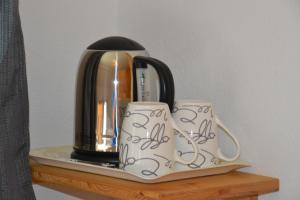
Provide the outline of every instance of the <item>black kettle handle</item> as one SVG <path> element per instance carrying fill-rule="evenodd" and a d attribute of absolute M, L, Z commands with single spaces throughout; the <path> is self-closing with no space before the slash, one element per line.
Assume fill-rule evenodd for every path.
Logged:
<path fill-rule="evenodd" d="M 159 101 L 167 103 L 171 111 L 173 110 L 174 98 L 174 82 L 172 74 L 170 70 L 166 64 L 154 58 L 141 56 L 135 56 L 133 60 L 133 69 L 134 77 L 136 77 L 136 68 L 147 68 L 147 64 L 149 64 L 154 67 L 158 75 L 160 84 L 160 94 Z M 135 80 L 134 82 L 134 91 L 136 91 L 137 91 L 137 84 Z M 136 92 L 134 94 L 134 101 L 138 100 L 137 99 L 137 95 Z"/>

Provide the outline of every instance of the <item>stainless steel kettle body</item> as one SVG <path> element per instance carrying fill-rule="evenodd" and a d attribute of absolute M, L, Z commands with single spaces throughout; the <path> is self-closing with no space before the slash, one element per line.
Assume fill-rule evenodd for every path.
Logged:
<path fill-rule="evenodd" d="M 79 66 L 77 77 L 75 115 L 75 143 L 72 158 L 90 161 L 118 164 L 118 141 L 120 130 L 122 123 L 122 116 L 125 111 L 127 104 L 132 101 L 160 101 L 168 103 L 171 110 L 174 100 L 174 83 L 172 75 L 168 67 L 159 60 L 149 57 L 144 47 L 132 40 L 122 37 L 110 37 L 98 41 L 88 47 L 82 56 Z"/>

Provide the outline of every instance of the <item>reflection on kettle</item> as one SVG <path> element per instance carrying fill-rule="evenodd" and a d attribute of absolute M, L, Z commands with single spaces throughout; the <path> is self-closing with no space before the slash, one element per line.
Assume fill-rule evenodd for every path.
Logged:
<path fill-rule="evenodd" d="M 89 46 L 83 54 L 80 62 L 77 76 L 75 118 L 75 143 L 72 158 L 88 161 L 111 163 L 118 164 L 118 142 L 120 130 L 122 123 L 122 116 L 125 111 L 127 104 L 132 101 L 159 101 L 167 103 L 172 111 L 174 100 L 174 83 L 172 75 L 168 67 L 162 62 L 154 58 L 148 57 L 148 54 L 144 47 L 132 40 L 122 37 L 109 37 L 98 41 Z"/>

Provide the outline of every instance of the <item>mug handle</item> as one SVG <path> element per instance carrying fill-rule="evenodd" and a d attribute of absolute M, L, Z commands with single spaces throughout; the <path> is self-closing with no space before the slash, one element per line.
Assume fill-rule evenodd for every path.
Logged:
<path fill-rule="evenodd" d="M 133 72 L 135 79 L 136 79 L 136 69 L 139 68 L 147 68 L 147 64 L 149 64 L 154 68 L 158 75 L 160 88 L 160 93 L 159 100 L 160 102 L 164 102 L 168 104 L 170 110 L 174 109 L 173 108 L 174 100 L 174 82 L 172 74 L 170 70 L 166 64 L 161 61 L 151 57 L 139 56 L 135 56 L 133 60 Z M 134 101 L 137 101 L 137 82 L 136 80 L 133 83 L 134 91 L 133 98 L 134 96 Z"/>
<path fill-rule="evenodd" d="M 226 127 L 222 122 L 216 114 L 216 118 L 215 116 L 217 126 L 221 128 L 230 138 L 234 143 L 236 147 L 237 151 L 235 155 L 231 158 L 228 157 L 223 154 L 220 148 L 218 148 L 217 153 L 218 158 L 219 158 L 225 161 L 233 161 L 237 159 L 240 155 L 240 145 L 237 139 Z"/>
<path fill-rule="evenodd" d="M 175 150 L 174 155 L 175 153 L 175 161 L 186 165 L 193 163 L 197 158 L 198 156 L 198 150 L 197 146 L 193 140 L 194 139 L 192 139 L 183 131 L 178 126 L 175 122 L 173 118 L 171 118 L 171 121 L 170 119 L 173 128 L 177 130 L 179 132 L 190 142 L 191 142 L 193 149 L 194 153 L 193 158 L 189 161 L 184 160 L 178 156 L 176 149 Z"/>

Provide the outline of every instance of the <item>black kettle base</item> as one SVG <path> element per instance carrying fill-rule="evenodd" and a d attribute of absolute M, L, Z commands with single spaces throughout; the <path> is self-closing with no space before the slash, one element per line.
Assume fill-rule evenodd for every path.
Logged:
<path fill-rule="evenodd" d="M 94 152 L 81 150 L 75 149 L 74 150 L 71 154 L 71 158 L 74 159 L 87 163 L 92 164 L 99 165 L 104 167 L 117 168 L 119 167 L 119 153 L 117 152 Z"/>

